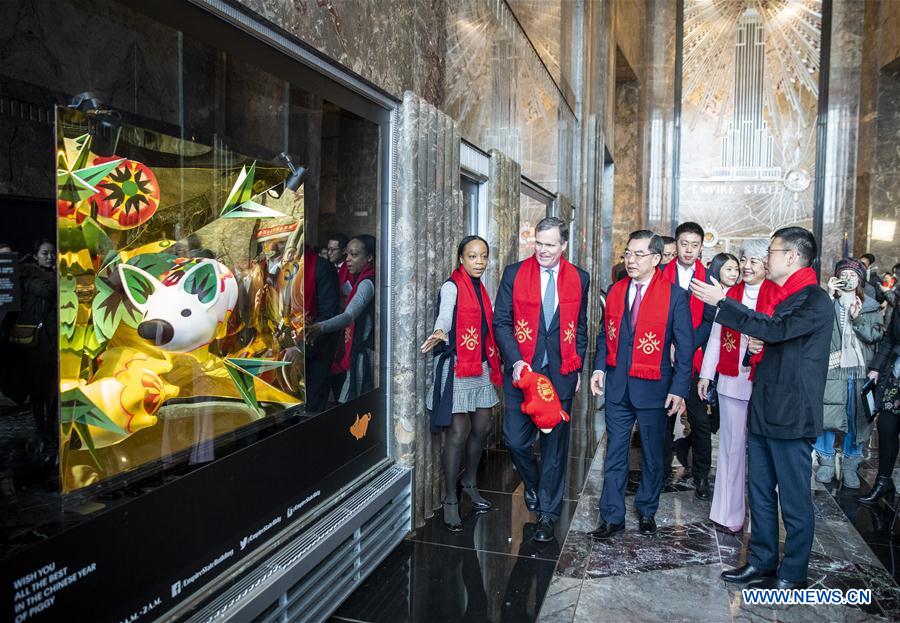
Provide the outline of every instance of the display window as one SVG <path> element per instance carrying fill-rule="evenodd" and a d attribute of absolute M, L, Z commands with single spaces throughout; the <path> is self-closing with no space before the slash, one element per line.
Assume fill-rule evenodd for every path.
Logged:
<path fill-rule="evenodd" d="M 222 24 L 196 6 L 176 5 L 192 17 L 141 14 L 133 3 L 17 0 L 0 4 L 0 36 L 4 49 L 0 80 L 0 168 L 0 488 L 5 506 L 0 534 L 6 588 L 16 585 L 11 620 L 25 612 L 57 612 L 86 590 L 69 588 L 54 595 L 54 603 L 34 599 L 29 578 L 43 560 L 74 571 L 95 563 L 98 573 L 80 582 L 114 590 L 125 558 L 146 560 L 155 573 L 133 597 L 160 595 L 162 609 L 189 594 L 267 539 L 247 536 L 286 526 L 387 459 L 383 334 L 385 161 L 388 120 L 337 85 Z M 94 613 L 103 621 L 131 614 L 118 602 Z M 187 582 L 207 561 L 228 560 L 200 580 Z"/>

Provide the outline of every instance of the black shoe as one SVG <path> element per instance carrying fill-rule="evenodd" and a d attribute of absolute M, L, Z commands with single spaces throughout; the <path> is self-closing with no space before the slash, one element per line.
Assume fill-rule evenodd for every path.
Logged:
<path fill-rule="evenodd" d="M 860 503 L 868 505 L 876 505 L 884 496 L 889 503 L 893 499 L 896 489 L 892 477 L 888 476 L 878 476 L 876 480 L 875 484 L 868 495 L 858 499 Z"/>
<path fill-rule="evenodd" d="M 774 577 L 769 577 L 767 578 L 761 579 L 748 584 L 747 588 L 752 589 L 782 589 L 787 590 L 798 589 L 806 589 L 808 585 L 807 581 L 794 582 Z"/>
<path fill-rule="evenodd" d="M 721 577 L 724 581 L 732 583 L 745 583 L 767 578 L 775 578 L 775 570 L 764 571 L 759 569 L 748 563 L 741 567 L 736 568 L 722 573 Z"/>
<path fill-rule="evenodd" d="M 553 520 L 549 517 L 545 515 L 540 515 L 539 518 L 538 523 L 533 536 L 533 540 L 537 542 L 544 543 L 552 541 L 554 539 Z"/>
<path fill-rule="evenodd" d="M 526 489 L 524 493 L 524 499 L 526 507 L 530 512 L 535 512 L 538 508 L 538 499 L 537 492 L 532 489 Z"/>
<path fill-rule="evenodd" d="M 710 493 L 709 482 L 708 477 L 703 477 L 695 479 L 695 495 L 698 499 L 706 501 L 710 499 Z"/>
<path fill-rule="evenodd" d="M 646 516 L 640 516 L 639 521 L 639 529 L 642 534 L 650 534 L 655 533 L 657 528 L 654 516 L 644 517 Z"/>
<path fill-rule="evenodd" d="M 619 532 L 625 531 L 625 523 L 611 524 L 607 523 L 605 520 L 601 520 L 601 522 L 595 530 L 589 533 L 594 539 L 607 539 Z"/>
<path fill-rule="evenodd" d="M 690 443 L 688 437 L 684 437 L 674 441 L 675 453 L 678 462 L 685 468 L 689 468 L 688 454 L 690 450 Z"/>
<path fill-rule="evenodd" d="M 673 483 L 674 476 L 671 470 L 664 472 L 663 477 L 663 488 L 670 487 Z"/>
<path fill-rule="evenodd" d="M 462 524 L 459 516 L 458 505 L 458 501 L 454 502 L 447 502 L 446 499 L 443 503 L 443 507 L 444 525 L 447 530 L 454 533 L 463 531 Z"/>
<path fill-rule="evenodd" d="M 477 511 L 482 512 L 491 508 L 492 504 L 482 496 L 475 485 L 463 485 L 461 490 L 470 498 L 473 508 Z"/>

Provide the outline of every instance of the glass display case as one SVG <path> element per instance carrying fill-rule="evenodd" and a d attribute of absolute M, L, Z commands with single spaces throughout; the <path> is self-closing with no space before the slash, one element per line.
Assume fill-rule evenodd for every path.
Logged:
<path fill-rule="evenodd" d="M 0 279 L 11 286 L 0 292 L 0 488 L 4 509 L 0 522 L 4 620 L 53 620 L 63 615 L 108 620 L 150 620 L 249 564 L 281 534 L 309 521 L 388 463 L 383 301 L 386 290 L 382 241 L 389 114 L 261 42 L 250 42 L 236 29 L 191 3 L 166 2 L 144 6 L 110 0 L 39 2 L 16 0 L 0 5 L 0 38 L 9 52 L 0 68 L 0 141 L 9 157 L 0 168 Z M 346 240 L 337 258 L 326 256 L 325 245 L 332 238 Z"/>

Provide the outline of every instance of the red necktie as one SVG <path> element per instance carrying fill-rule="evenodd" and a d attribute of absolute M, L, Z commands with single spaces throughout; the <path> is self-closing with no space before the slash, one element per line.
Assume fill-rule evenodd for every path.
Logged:
<path fill-rule="evenodd" d="M 632 330 L 634 330 L 637 322 L 639 309 L 642 301 L 641 290 L 643 288 L 643 284 L 639 284 L 635 284 L 636 291 L 635 298 L 631 306 L 630 315 L 630 319 Z"/>

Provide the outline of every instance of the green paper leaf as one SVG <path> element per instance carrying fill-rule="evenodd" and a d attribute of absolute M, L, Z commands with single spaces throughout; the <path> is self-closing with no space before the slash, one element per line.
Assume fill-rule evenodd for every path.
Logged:
<path fill-rule="evenodd" d="M 121 435 L 127 435 L 126 431 L 113 421 L 78 388 L 73 388 L 63 393 L 60 397 L 60 405 L 61 421 L 93 426 Z"/>
<path fill-rule="evenodd" d="M 190 272 L 185 279 L 184 286 L 185 291 L 198 296 L 201 302 L 205 304 L 211 302 L 215 299 L 218 288 L 218 279 L 214 265 L 210 262 L 205 262 Z"/>
<path fill-rule="evenodd" d="M 71 275 L 62 275 L 59 281 L 59 313 L 60 333 L 61 337 L 71 338 L 74 331 L 78 313 L 78 299 L 76 291 L 76 279 Z"/>
<path fill-rule="evenodd" d="M 249 407 L 259 414 L 263 414 L 258 402 L 255 390 L 254 381 L 254 377 L 238 367 L 230 364 L 227 359 L 225 368 L 231 377 L 243 400 Z"/>
<path fill-rule="evenodd" d="M 159 279 L 163 273 L 174 269 L 176 265 L 174 262 L 175 256 L 165 253 L 145 253 L 134 256 L 125 263 L 130 266 L 134 266 L 141 269 Z M 188 267 L 193 265 L 193 263 L 180 264 L 180 267 Z"/>
<path fill-rule="evenodd" d="M 248 218 L 252 219 L 269 218 L 278 218 L 287 216 L 286 214 L 252 201 L 248 201 L 237 206 L 227 213 L 222 213 L 221 218 Z"/>
<path fill-rule="evenodd" d="M 114 249 L 114 245 L 109 237 L 100 225 L 92 217 L 86 217 L 81 227 L 82 227 L 85 243 L 92 256 L 104 256 Z"/>
<path fill-rule="evenodd" d="M 291 362 L 265 359 L 233 358 L 227 358 L 226 361 L 250 374 L 257 376 L 268 371 L 285 367 L 291 365 Z"/>
<path fill-rule="evenodd" d="M 78 435 L 87 449 L 93 461 L 98 468 L 102 469 L 90 431 L 86 425 L 79 422 L 75 422 L 74 427 Z"/>
<path fill-rule="evenodd" d="M 254 161 L 249 170 L 245 167 L 242 168 L 226 200 L 220 213 L 220 216 L 224 216 L 241 204 L 249 200 L 252 196 L 252 189 L 255 173 L 255 168 L 256 162 Z"/>

